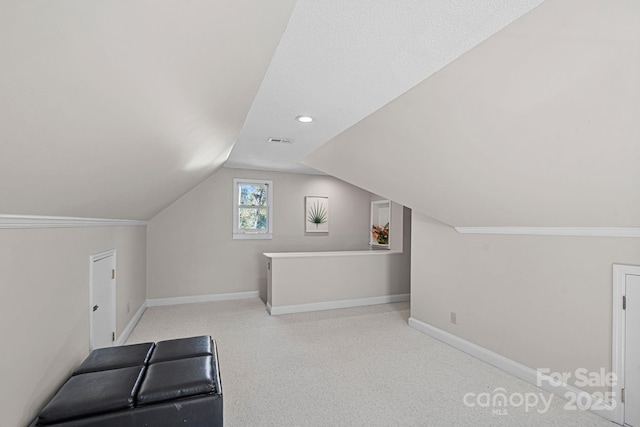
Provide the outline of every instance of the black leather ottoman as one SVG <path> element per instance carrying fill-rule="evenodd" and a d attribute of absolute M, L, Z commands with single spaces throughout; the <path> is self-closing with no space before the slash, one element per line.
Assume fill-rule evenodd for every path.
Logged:
<path fill-rule="evenodd" d="M 154 350 L 149 359 L 149 363 L 155 363 L 167 361 L 202 356 L 213 355 L 212 344 L 212 340 L 206 336 L 184 338 L 157 342 Z"/>
<path fill-rule="evenodd" d="M 126 411 L 134 407 L 135 397 L 140 386 L 146 367 L 141 366 L 102 371 L 73 376 L 68 380 L 41 412 L 39 416 L 39 425 L 53 425 L 72 420 L 91 416 L 95 414 Z"/>
<path fill-rule="evenodd" d="M 94 350 L 73 373 L 72 375 L 76 375 L 91 372 L 138 366 L 146 366 L 155 348 L 155 343 L 144 343 L 142 344 L 105 348 Z"/>
<path fill-rule="evenodd" d="M 52 427 L 177 426 L 223 426 L 223 404 L 216 344 L 209 336 L 189 338 L 101 349 L 93 351 L 44 408 L 30 427 L 48 426 Z"/>

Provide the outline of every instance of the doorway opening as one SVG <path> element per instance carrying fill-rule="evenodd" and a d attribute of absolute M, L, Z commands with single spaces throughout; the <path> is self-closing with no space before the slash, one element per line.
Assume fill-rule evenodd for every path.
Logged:
<path fill-rule="evenodd" d="M 620 265 L 613 264 L 613 322 L 612 345 L 612 372 L 617 380 L 612 389 L 614 410 L 613 408 L 613 421 L 627 426 L 640 427 L 640 266 Z"/>

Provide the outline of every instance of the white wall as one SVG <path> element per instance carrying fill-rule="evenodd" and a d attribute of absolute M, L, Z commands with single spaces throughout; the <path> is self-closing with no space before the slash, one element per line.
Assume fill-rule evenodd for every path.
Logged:
<path fill-rule="evenodd" d="M 262 299 L 266 299 L 266 260 L 262 253 L 271 252 L 329 251 L 336 250 L 368 250 L 371 193 L 331 177 L 223 168 L 152 219 L 148 226 L 148 298 L 159 298 L 216 294 L 260 290 Z M 274 233 L 272 240 L 232 240 L 232 200 L 233 178 L 265 179 L 274 181 Z M 330 208 L 330 230 L 328 234 L 304 233 L 304 196 L 328 196 Z"/>
<path fill-rule="evenodd" d="M 0 299 L 0 336 L 2 340 L 2 362 L 0 366 L 0 426 L 6 427 L 27 425 L 89 352 L 89 255 L 112 249 L 117 250 L 117 335 L 121 332 L 144 301 L 146 289 L 146 227 L 142 226 L 124 227 L 23 229 L 0 229 L 0 279 L 2 295 Z M 126 312 L 127 302 L 130 306 L 130 313 Z"/>
<path fill-rule="evenodd" d="M 549 368 L 555 372 L 574 372 L 578 367 L 597 372 L 602 366 L 609 372 L 611 367 L 612 293 L 612 263 L 640 264 L 640 245 L 637 238 L 483 235 L 464 235 L 447 226 L 413 212 L 412 259 L 411 316 L 532 368 Z M 457 312 L 457 325 L 450 323 L 450 312 Z"/>

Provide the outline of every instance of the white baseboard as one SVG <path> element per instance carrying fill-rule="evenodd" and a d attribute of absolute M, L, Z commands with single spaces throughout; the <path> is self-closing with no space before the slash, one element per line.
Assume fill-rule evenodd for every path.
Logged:
<path fill-rule="evenodd" d="M 242 299 L 259 298 L 259 291 L 250 291 L 246 292 L 241 292 L 220 294 L 198 295 L 194 296 L 178 297 L 167 298 L 147 299 L 146 304 L 149 307 L 195 303 L 220 301 L 235 300 Z"/>
<path fill-rule="evenodd" d="M 293 305 L 273 307 L 271 304 L 267 303 L 267 309 L 271 315 L 277 315 L 298 313 L 345 308 L 373 305 L 388 303 L 410 301 L 410 294 L 406 294 L 402 294 L 390 295 L 357 299 L 343 300 Z"/>
<path fill-rule="evenodd" d="M 147 307 L 147 302 L 145 301 L 140 307 L 119 336 L 118 335 L 117 339 L 114 345 L 119 346 L 124 344 L 135 327 L 139 321 Z"/>
<path fill-rule="evenodd" d="M 143 303 L 127 325 L 119 335 L 116 340 L 115 345 L 119 346 L 124 344 L 148 307 L 193 303 L 202 302 L 221 301 L 254 298 L 259 298 L 259 291 L 244 292 L 220 294 L 216 294 L 182 297 L 170 298 L 148 299 Z"/>
<path fill-rule="evenodd" d="M 545 391 L 553 393 L 564 399 L 566 394 L 575 395 L 588 394 L 594 406 L 604 408 L 601 410 L 592 410 L 592 412 L 610 421 L 615 422 L 614 408 L 611 404 L 593 396 L 588 393 L 567 384 L 559 384 L 553 380 L 550 376 L 540 374 L 534 369 L 519 363 L 513 360 L 440 329 L 411 317 L 408 321 L 409 326 L 425 334 L 481 360 L 525 381 L 544 389 Z"/>

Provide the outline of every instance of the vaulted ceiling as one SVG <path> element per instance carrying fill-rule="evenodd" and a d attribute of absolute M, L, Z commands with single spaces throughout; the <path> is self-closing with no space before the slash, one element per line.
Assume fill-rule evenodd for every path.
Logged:
<path fill-rule="evenodd" d="M 0 5 L 0 214 L 47 215 L 106 218 L 148 219 L 214 172 L 229 158 L 228 166 L 318 173 L 298 163 L 307 153 L 360 120 L 538 4 L 541 0 L 344 2 L 303 0 L 235 0 L 77 1 L 4 0 Z M 304 128 L 292 118 L 303 113 L 317 117 L 317 121 Z M 266 144 L 268 137 L 294 138 L 293 144 L 284 147 Z"/>
<path fill-rule="evenodd" d="M 148 219 L 206 178 L 226 160 L 289 20 L 295 0 L 236 0 L 142 1 L 119 0 L 91 1 L 64 0 L 3 0 L 0 4 L 0 214 L 46 215 L 109 218 Z"/>
<path fill-rule="evenodd" d="M 455 226 L 630 227 L 640 227 L 640 15 L 640 2 L 629 0 L 547 1 L 535 9 L 414 88 L 358 123 L 309 155 L 304 162 L 310 166 L 395 200 L 443 222 Z"/>
<path fill-rule="evenodd" d="M 422 81 L 542 2 L 542 0 L 495 0 L 485 1 L 389 0 L 372 2 L 333 0 L 299 0 L 228 160 L 224 166 L 309 173 L 316 172 L 298 162 L 318 147 Z M 316 119 L 310 124 L 298 123 L 293 118 L 305 114 Z M 289 140 L 287 144 L 267 143 L 269 137 Z"/>
<path fill-rule="evenodd" d="M 504 0 L 343 2 L 338 0 L 236 0 L 148 1 L 4 0 L 0 5 L 0 214 L 49 215 L 106 218 L 149 219 L 222 166 L 330 174 L 456 226 L 639 226 L 640 220 L 639 168 L 635 165 L 640 153 L 640 10 L 636 0 L 546 0 Z M 292 119 L 299 114 L 311 114 L 317 120 L 306 126 Z M 269 137 L 292 139 L 291 145 L 267 143 Z"/>

